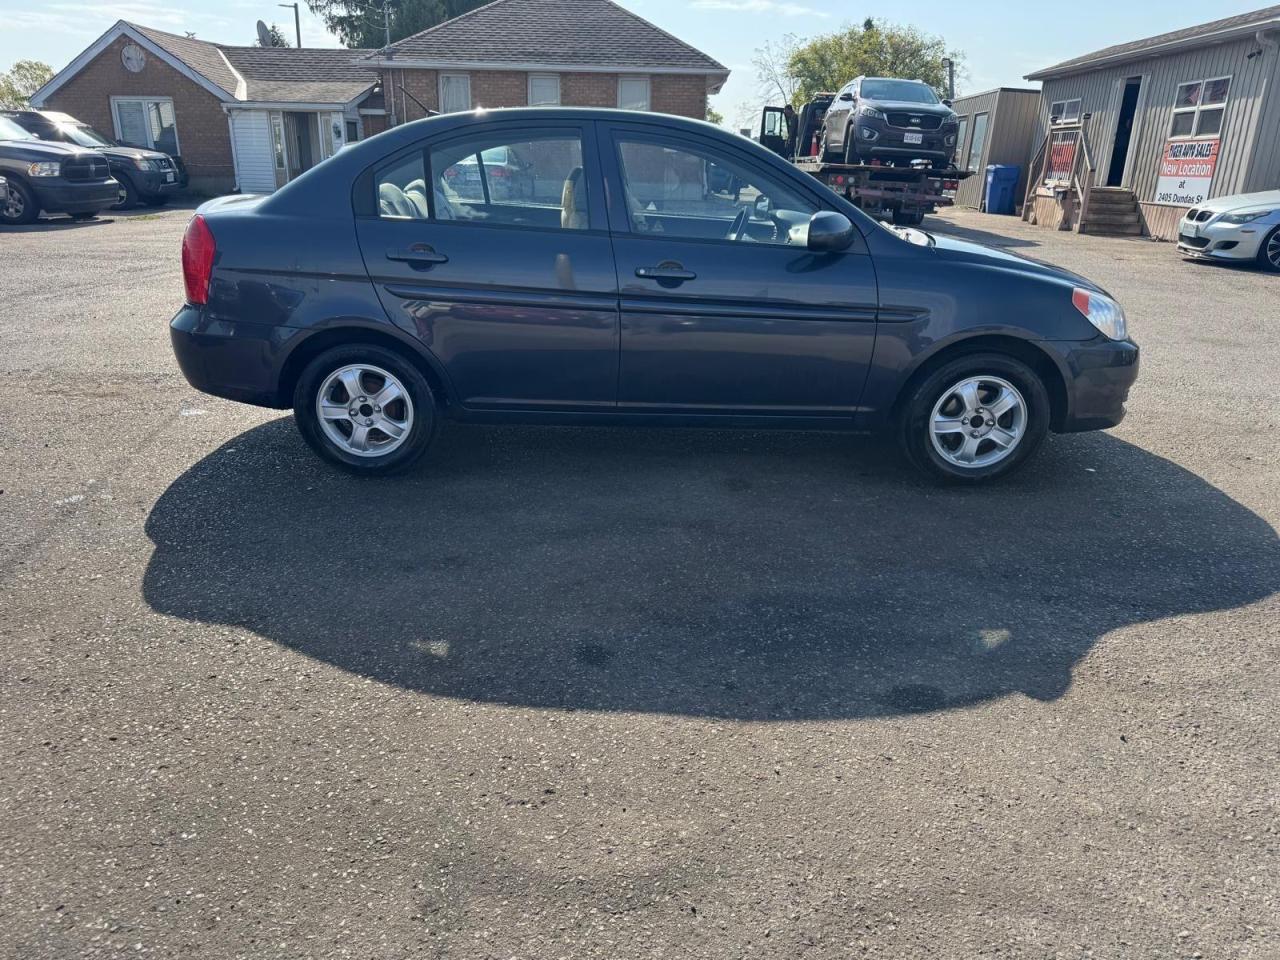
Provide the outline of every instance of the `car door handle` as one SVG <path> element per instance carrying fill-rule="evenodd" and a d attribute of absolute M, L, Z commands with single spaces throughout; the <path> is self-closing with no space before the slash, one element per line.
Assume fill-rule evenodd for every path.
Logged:
<path fill-rule="evenodd" d="M 412 265 L 428 266 L 448 262 L 448 257 L 435 251 L 428 243 L 415 243 L 403 248 L 392 248 L 387 250 L 386 256 L 389 260 L 406 262 Z"/>
<path fill-rule="evenodd" d="M 638 278 L 662 281 L 686 281 L 696 279 L 696 273 L 686 270 L 679 263 L 664 263 L 653 267 L 640 267 L 635 270 L 635 274 Z"/>

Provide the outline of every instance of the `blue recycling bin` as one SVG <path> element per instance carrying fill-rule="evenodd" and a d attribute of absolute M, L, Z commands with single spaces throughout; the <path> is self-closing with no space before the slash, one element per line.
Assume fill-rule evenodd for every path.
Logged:
<path fill-rule="evenodd" d="M 1020 174 L 1020 166 L 993 164 L 987 166 L 984 196 L 984 209 L 988 214 L 1014 215 L 1016 206 L 1016 187 Z"/>

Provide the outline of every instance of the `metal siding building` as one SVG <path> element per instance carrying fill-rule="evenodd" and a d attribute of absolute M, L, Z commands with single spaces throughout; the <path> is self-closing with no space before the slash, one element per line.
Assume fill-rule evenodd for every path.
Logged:
<path fill-rule="evenodd" d="M 1280 5 L 1240 16 L 1107 49 L 1030 74 L 1026 79 L 1043 81 L 1034 141 L 1038 147 L 1049 129 L 1051 105 L 1081 100 L 1080 113 L 1089 114 L 1088 133 L 1096 161 L 1095 186 L 1107 186 L 1114 161 L 1119 176 L 1111 176 L 1111 185 L 1131 189 L 1138 202 L 1146 232 L 1162 239 L 1174 238 L 1178 222 L 1189 207 L 1155 202 L 1165 144 L 1171 140 L 1190 143 L 1214 139 L 1214 135 L 1171 137 L 1175 102 L 1180 86 L 1199 81 L 1229 79 L 1216 162 L 1208 197 L 1280 188 L 1280 20 Z M 1127 151 L 1115 149 L 1126 83 L 1139 81 Z"/>
<path fill-rule="evenodd" d="M 1033 89 L 1003 87 L 959 98 L 953 103 L 953 109 L 961 119 L 962 127 L 957 146 L 957 165 L 976 171 L 974 175 L 962 182 L 956 196 L 956 203 L 963 206 L 980 207 L 983 199 L 986 165 L 991 164 L 1018 165 L 1021 169 L 1015 196 L 1021 197 L 1024 191 L 1039 117 L 1039 91 Z M 988 117 L 984 142 L 978 145 L 978 154 L 973 156 L 976 118 L 984 113 Z"/>

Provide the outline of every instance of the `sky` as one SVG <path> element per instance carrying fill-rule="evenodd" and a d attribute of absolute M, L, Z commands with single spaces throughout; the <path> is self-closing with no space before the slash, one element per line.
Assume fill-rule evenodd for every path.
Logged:
<path fill-rule="evenodd" d="M 1141 0 L 1072 0 L 1069 16 L 1058 17 L 1052 28 L 1043 26 L 1045 7 L 1012 0 L 997 2 L 943 0 L 855 3 L 826 0 L 621 0 L 622 5 L 719 60 L 731 70 L 730 79 L 711 103 L 733 127 L 751 125 L 759 99 L 751 58 L 763 42 L 794 34 L 802 38 L 828 32 L 870 16 L 883 21 L 910 24 L 943 37 L 949 46 L 965 54 L 967 75 L 957 80 L 959 95 L 1000 86 L 1029 86 L 1021 77 L 1028 72 L 1099 48 L 1261 8 L 1265 0 L 1206 0 L 1197 4 L 1172 4 Z M 192 31 L 200 38 L 230 44 L 252 44 L 258 19 L 277 23 L 293 38 L 293 12 L 269 0 L 97 0 L 0 0 L 0 71 L 19 59 L 39 59 L 59 70 L 119 18 L 177 33 Z M 301 23 L 303 46 L 341 46 L 303 2 Z"/>

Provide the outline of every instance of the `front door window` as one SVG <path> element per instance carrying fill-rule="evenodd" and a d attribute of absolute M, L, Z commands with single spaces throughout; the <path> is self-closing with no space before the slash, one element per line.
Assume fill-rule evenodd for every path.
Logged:
<path fill-rule="evenodd" d="M 741 243 L 758 243 L 805 246 L 807 242 L 807 223 L 819 206 L 778 178 L 759 171 L 730 156 L 674 141 L 622 137 L 617 145 L 630 226 L 633 233 Z"/>

